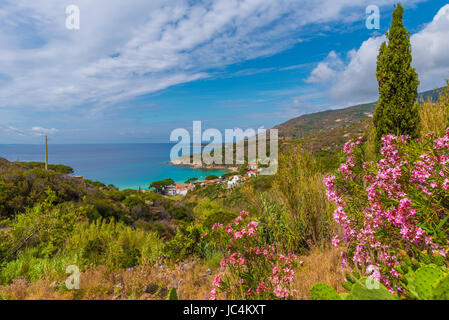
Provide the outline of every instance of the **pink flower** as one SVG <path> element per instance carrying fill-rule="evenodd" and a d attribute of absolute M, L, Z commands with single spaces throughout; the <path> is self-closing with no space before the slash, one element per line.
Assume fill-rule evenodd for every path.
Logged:
<path fill-rule="evenodd" d="M 242 216 L 238 216 L 235 220 L 235 224 L 238 225 L 242 219 Z"/>
<path fill-rule="evenodd" d="M 256 290 L 256 293 L 259 294 L 264 292 L 264 283 L 262 282 L 260 283 L 259 284 Z"/>
<path fill-rule="evenodd" d="M 334 236 L 332 240 L 332 245 L 336 248 L 338 248 L 340 243 L 339 237 L 338 236 Z"/>
<path fill-rule="evenodd" d="M 443 183 L 443 189 L 445 190 L 449 190 L 449 179 L 446 178 Z"/>
<path fill-rule="evenodd" d="M 217 287 L 220 287 L 220 285 L 222 281 L 222 279 L 220 275 L 217 275 L 214 280 L 212 284 Z"/>
<path fill-rule="evenodd" d="M 217 292 L 216 288 L 214 288 L 210 291 L 209 295 L 209 299 L 212 300 L 216 300 L 217 298 Z"/>
<path fill-rule="evenodd" d="M 258 226 L 258 222 L 252 221 L 248 224 L 248 227 L 256 229 Z"/>

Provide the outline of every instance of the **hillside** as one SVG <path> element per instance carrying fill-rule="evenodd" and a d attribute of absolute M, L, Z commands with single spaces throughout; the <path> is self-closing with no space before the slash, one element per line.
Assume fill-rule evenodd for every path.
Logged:
<path fill-rule="evenodd" d="M 307 137 L 343 128 L 357 123 L 368 118 L 372 117 L 377 102 L 373 102 L 340 109 L 328 110 L 311 114 L 303 115 L 289 120 L 274 127 L 274 129 L 278 129 L 279 137 L 290 139 L 294 139 Z M 429 98 L 433 101 L 437 101 L 442 88 L 439 89 L 431 90 L 420 93 L 418 98 L 419 102 L 427 101 Z"/>

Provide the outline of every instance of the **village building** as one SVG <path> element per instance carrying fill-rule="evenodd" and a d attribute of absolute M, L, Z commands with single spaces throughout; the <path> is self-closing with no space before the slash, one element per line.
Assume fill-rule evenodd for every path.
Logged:
<path fill-rule="evenodd" d="M 250 170 L 257 170 L 258 168 L 258 167 L 257 163 L 250 163 L 252 164 L 248 164 L 247 169 Z"/>
<path fill-rule="evenodd" d="M 229 178 L 231 179 L 227 182 L 227 188 L 229 189 L 234 187 L 240 183 L 242 182 L 242 176 L 240 175 L 235 175 Z"/>
<path fill-rule="evenodd" d="M 201 186 L 208 185 L 216 183 L 219 183 L 223 180 L 219 179 L 215 179 L 211 180 L 208 180 L 200 181 L 200 184 Z"/>
<path fill-rule="evenodd" d="M 162 194 L 168 196 L 173 196 L 177 195 L 177 190 L 175 185 L 171 185 L 164 187 L 162 190 Z"/>
<path fill-rule="evenodd" d="M 248 170 L 250 171 L 247 171 L 246 175 L 249 177 L 253 177 L 257 176 L 257 171 L 253 170 Z"/>
<path fill-rule="evenodd" d="M 184 196 L 187 195 L 188 192 L 193 190 L 196 187 L 192 184 L 174 184 L 166 187 L 162 190 L 162 194 L 168 196 L 175 196 L 180 195 Z"/>

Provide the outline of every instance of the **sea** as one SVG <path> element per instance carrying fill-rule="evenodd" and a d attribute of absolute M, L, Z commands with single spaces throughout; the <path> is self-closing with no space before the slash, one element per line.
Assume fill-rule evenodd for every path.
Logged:
<path fill-rule="evenodd" d="M 170 159 L 170 151 L 174 144 L 162 143 L 144 143 L 140 144 L 82 144 L 78 145 L 48 144 L 48 158 L 49 164 L 61 164 L 73 167 L 74 175 L 95 181 L 99 181 L 107 185 L 112 184 L 121 189 L 146 189 L 154 181 L 170 178 L 177 183 L 182 183 L 190 178 L 195 177 L 201 180 L 210 174 L 219 176 L 228 171 L 224 170 L 211 170 L 195 169 L 184 166 L 177 166 L 167 163 Z M 0 144 L 0 157 L 5 158 L 10 161 L 45 161 L 45 145 L 9 144 Z"/>

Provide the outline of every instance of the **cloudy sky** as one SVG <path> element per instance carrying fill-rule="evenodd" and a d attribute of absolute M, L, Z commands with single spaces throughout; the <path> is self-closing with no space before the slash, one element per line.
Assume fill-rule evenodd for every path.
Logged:
<path fill-rule="evenodd" d="M 48 134 L 52 143 L 168 142 L 170 132 L 176 128 L 191 128 L 193 120 L 202 120 L 204 128 L 269 128 L 290 118 L 303 114 L 377 100 L 375 69 L 377 51 L 391 22 L 394 0 L 225 0 L 203 1 L 181 0 L 0 0 L 0 143 L 41 143 L 41 134 Z M 442 86 L 449 76 L 449 5 L 446 1 L 402 0 L 405 10 L 404 22 L 411 34 L 413 61 L 421 82 L 420 91 Z M 366 8 L 369 4 L 380 7 L 380 30 L 368 29 L 366 25 Z M 73 4 L 80 9 L 80 30 L 66 29 L 66 7 Z"/>

